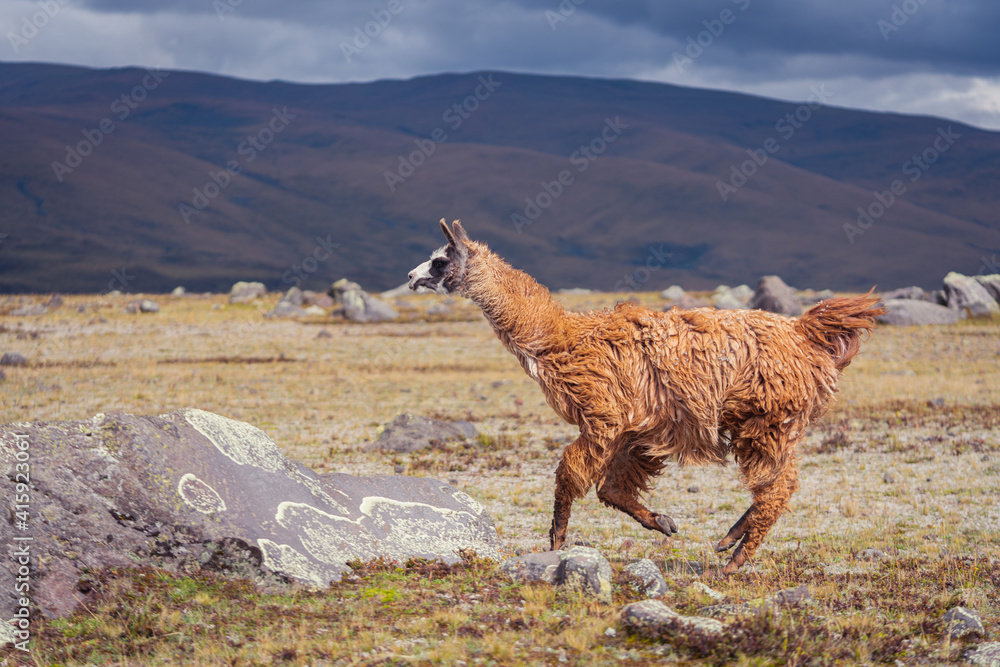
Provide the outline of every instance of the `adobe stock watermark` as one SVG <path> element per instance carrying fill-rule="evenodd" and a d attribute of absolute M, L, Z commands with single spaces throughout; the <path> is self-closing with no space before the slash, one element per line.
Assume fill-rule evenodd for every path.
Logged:
<path fill-rule="evenodd" d="M 665 252 L 663 243 L 657 248 L 651 245 L 647 248 L 648 254 L 644 262 L 635 268 L 631 274 L 627 274 L 613 286 L 612 292 L 624 292 L 626 287 L 631 291 L 639 291 L 640 287 L 651 280 L 653 273 L 667 265 L 673 253 Z"/>
<path fill-rule="evenodd" d="M 274 106 L 271 119 L 256 132 L 249 135 L 237 146 L 236 153 L 244 158 L 243 162 L 237 159 L 229 160 L 221 170 L 208 172 L 209 179 L 200 187 L 193 187 L 193 195 L 189 203 L 185 201 L 178 205 L 179 212 L 186 224 L 190 224 L 193 216 L 203 211 L 232 182 L 232 178 L 242 172 L 244 164 L 248 164 L 254 161 L 259 153 L 265 150 L 298 114 L 289 113 L 286 105 L 280 110 Z"/>
<path fill-rule="evenodd" d="M 17 32 L 9 31 L 7 37 L 15 54 L 19 53 L 21 47 L 27 45 L 29 41 L 39 34 L 62 10 L 65 6 L 69 4 L 70 0 L 39 0 L 36 4 L 40 11 L 22 17 L 20 27 Z"/>
<path fill-rule="evenodd" d="M 559 4 L 556 11 L 550 10 L 546 10 L 545 17 L 552 31 L 556 31 L 559 25 L 567 21 L 576 11 L 577 7 L 583 4 L 587 0 L 562 0 Z"/>
<path fill-rule="evenodd" d="M 709 48 L 714 44 L 716 39 L 722 36 L 728 26 L 734 24 L 739 15 L 731 9 L 727 8 L 720 11 L 717 17 L 701 21 L 706 30 L 698 32 L 695 36 L 688 36 L 683 54 L 677 51 L 672 54 L 673 64 L 679 72 L 683 73 L 685 68 L 691 65 Z M 750 0 L 731 0 L 740 12 L 746 11 L 750 5 Z"/>
<path fill-rule="evenodd" d="M 415 149 L 406 155 L 401 154 L 397 155 L 397 164 L 395 170 L 384 170 L 383 175 L 390 192 L 394 192 L 397 187 L 402 184 L 435 153 L 438 145 L 448 141 L 449 136 L 444 127 L 438 126 L 426 137 L 419 137 L 414 140 Z M 443 111 L 442 120 L 453 132 L 458 130 L 468 118 L 480 108 L 481 104 L 490 98 L 503 83 L 494 80 L 494 74 L 490 73 L 485 76 L 478 76 L 478 84 L 472 92 L 460 102 L 454 104 Z"/>
<path fill-rule="evenodd" d="M 873 226 L 874 222 L 881 218 L 907 190 L 904 180 L 894 179 L 886 191 L 873 191 L 874 199 L 866 206 L 857 208 L 858 214 L 856 224 L 844 223 L 843 228 L 849 242 L 853 245 L 857 237 L 862 235 Z M 948 125 L 947 129 L 938 127 L 936 138 L 919 154 L 915 154 L 901 165 L 901 172 L 912 183 L 919 181 L 922 177 L 955 143 L 961 136 Z"/>
<path fill-rule="evenodd" d="M 891 34 L 900 30 L 919 9 L 926 4 L 927 0 L 904 0 L 901 3 L 892 5 L 892 10 L 887 19 L 880 19 L 875 23 L 884 40 L 888 41 Z"/>
<path fill-rule="evenodd" d="M 775 154 L 781 149 L 781 141 L 773 136 L 766 139 L 758 149 L 748 148 L 746 152 L 749 158 L 738 165 L 734 163 L 730 167 L 729 181 L 717 180 L 716 187 L 723 202 L 727 202 L 730 195 L 742 188 L 768 161 L 770 156 Z M 774 126 L 775 131 L 782 141 L 788 141 L 813 117 L 813 113 L 822 108 L 834 94 L 826 90 L 824 83 L 817 87 L 813 85 L 810 89 L 811 93 L 808 101 L 800 105 L 793 111 L 778 119 Z"/>
<path fill-rule="evenodd" d="M 282 282 L 287 285 L 292 285 L 298 287 L 312 274 L 316 272 L 321 265 L 332 257 L 334 251 L 340 248 L 341 244 L 333 242 L 331 234 L 325 237 L 317 236 L 315 240 L 316 244 L 312 252 L 299 262 L 293 263 L 290 269 L 284 272 L 282 276 Z"/>
<path fill-rule="evenodd" d="M 97 146 L 101 145 L 107 136 L 114 132 L 117 126 L 111 117 L 103 117 L 95 128 L 82 130 L 83 139 L 74 145 L 65 145 L 66 155 L 63 162 L 53 161 L 51 166 L 58 181 L 62 182 L 65 176 L 71 173 L 83 163 L 84 159 L 93 153 Z M 110 111 L 120 122 L 124 122 L 139 105 L 148 98 L 150 92 L 156 89 L 169 74 L 157 68 L 146 69 L 147 73 L 137 85 L 111 102 Z"/>
<path fill-rule="evenodd" d="M 371 14 L 374 20 L 365 23 L 354 27 L 354 37 L 351 42 L 341 41 L 339 45 L 347 63 L 350 64 L 353 56 L 358 55 L 371 44 L 372 40 L 378 38 L 391 23 L 394 17 L 404 10 L 403 0 L 389 0 L 385 8 L 371 10 Z"/>
<path fill-rule="evenodd" d="M 218 17 L 220 21 L 224 21 L 226 15 L 234 12 L 243 2 L 243 0 L 213 0 L 213 7 L 216 11 Z"/>
<path fill-rule="evenodd" d="M 101 295 L 106 295 L 114 291 L 124 292 L 130 283 L 135 280 L 136 276 L 128 273 L 127 267 L 123 266 L 120 270 L 112 270 L 110 279 L 107 284 L 107 288 L 100 292 Z"/>
<path fill-rule="evenodd" d="M 531 225 L 541 216 L 542 212 L 550 207 L 575 181 L 573 173 L 568 169 L 560 170 L 553 181 L 540 181 L 541 190 L 532 197 L 525 197 L 525 206 L 522 212 L 511 213 L 511 220 L 519 234 L 523 232 L 523 227 Z M 617 116 L 613 120 L 606 117 L 604 126 L 595 138 L 586 144 L 581 145 L 569 157 L 570 164 L 576 167 L 577 173 L 582 173 L 607 150 L 610 145 L 616 141 L 629 126 Z"/>

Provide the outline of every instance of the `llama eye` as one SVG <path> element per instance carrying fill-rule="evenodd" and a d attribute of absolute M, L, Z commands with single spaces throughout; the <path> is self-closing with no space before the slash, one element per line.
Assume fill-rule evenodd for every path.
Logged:
<path fill-rule="evenodd" d="M 433 267 L 440 269 L 444 267 L 447 263 L 447 261 L 442 259 L 435 259 L 432 264 Z"/>

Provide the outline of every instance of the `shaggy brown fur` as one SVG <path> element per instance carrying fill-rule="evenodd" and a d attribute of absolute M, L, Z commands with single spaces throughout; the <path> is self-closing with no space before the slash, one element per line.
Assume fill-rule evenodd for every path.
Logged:
<path fill-rule="evenodd" d="M 457 220 L 451 229 L 441 220 L 448 241 L 447 261 L 436 259 L 444 291 L 461 293 L 480 306 L 502 343 L 540 385 L 550 406 L 564 419 L 580 427 L 580 435 L 564 452 L 556 474 L 554 517 L 550 535 L 552 549 L 563 547 L 572 504 L 596 484 L 599 500 L 632 516 L 644 527 L 671 535 L 677 528 L 668 516 L 651 512 L 639 499 L 670 458 L 685 464 L 723 463 L 731 452 L 753 497 L 752 505 L 717 546 L 719 552 L 740 543 L 723 571 L 730 575 L 752 556 L 797 489 L 796 449 L 809 422 L 822 414 L 837 390 L 839 375 L 858 351 L 861 335 L 874 327 L 874 316 L 882 312 L 876 295 L 829 299 L 812 308 L 798 320 L 757 310 L 674 309 L 660 313 L 625 302 L 608 312 L 568 313 L 532 277 L 511 267 L 484 245 L 470 240 Z"/>

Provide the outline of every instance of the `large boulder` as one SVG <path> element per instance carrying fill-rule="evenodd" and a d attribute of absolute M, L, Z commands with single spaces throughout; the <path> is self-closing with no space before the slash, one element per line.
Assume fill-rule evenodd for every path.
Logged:
<path fill-rule="evenodd" d="M 883 300 L 909 299 L 918 300 L 932 301 L 933 297 L 919 286 L 912 286 L 900 288 L 882 293 L 881 296 Z"/>
<path fill-rule="evenodd" d="M 757 289 L 750 303 L 750 307 L 780 314 L 792 316 L 800 316 L 803 311 L 802 306 L 794 291 L 778 275 L 762 276 L 759 281 Z"/>
<path fill-rule="evenodd" d="M 358 284 L 345 279 L 341 279 L 332 284 L 328 293 L 333 299 L 338 308 L 339 313 L 349 320 L 357 322 L 378 322 L 394 320 L 398 317 L 398 313 L 390 306 L 364 291 Z"/>
<path fill-rule="evenodd" d="M 259 282 L 249 282 L 241 281 L 234 284 L 231 289 L 229 298 L 229 302 L 233 304 L 247 304 L 266 295 L 267 291 L 265 285 Z"/>
<path fill-rule="evenodd" d="M 435 443 L 457 440 L 470 440 L 475 438 L 478 434 L 474 425 L 466 421 L 450 422 L 406 413 L 398 416 L 383 429 L 376 441 L 367 446 L 367 450 L 385 450 L 400 453 L 407 453 L 426 448 Z"/>
<path fill-rule="evenodd" d="M 991 274 L 989 275 L 980 275 L 975 277 L 975 280 L 986 289 L 994 300 L 998 303 L 1000 303 L 1000 274 Z"/>
<path fill-rule="evenodd" d="M 955 310 L 966 310 L 974 317 L 987 317 L 1000 314 L 1000 307 L 986 287 L 974 278 L 951 271 L 944 279 L 943 284 L 948 307 Z"/>
<path fill-rule="evenodd" d="M 294 581 L 318 589 L 340 578 L 353 560 L 426 558 L 457 562 L 463 549 L 498 560 L 502 547 L 491 519 L 477 502 L 456 488 L 432 479 L 400 476 L 358 477 L 336 473 L 320 474 L 286 458 L 270 438 L 254 426 L 200 410 L 185 409 L 154 417 L 109 412 L 84 421 L 21 423 L 0 426 L 0 467 L 12 491 L 4 495 L 10 519 L 0 522 L 0 539 L 12 550 L 27 549 L 31 600 L 48 617 L 70 613 L 81 599 L 75 585 L 85 569 L 155 565 L 186 573 L 203 567 L 238 575 L 268 587 Z M 0 568 L 0 617 L 13 619 L 20 602 L 14 592 L 18 560 L 5 557 Z M 18 472 L 31 479 L 24 490 L 15 488 Z"/>
<path fill-rule="evenodd" d="M 965 313 L 930 302 L 910 299 L 887 299 L 883 304 L 887 312 L 876 317 L 877 321 L 883 324 L 906 326 L 915 325 L 946 324 L 952 324 L 965 317 Z"/>

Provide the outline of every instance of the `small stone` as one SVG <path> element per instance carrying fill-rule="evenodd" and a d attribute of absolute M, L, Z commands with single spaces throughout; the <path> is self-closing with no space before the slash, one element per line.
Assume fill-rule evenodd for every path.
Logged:
<path fill-rule="evenodd" d="M 565 585 L 594 595 L 604 602 L 611 602 L 611 581 L 612 573 L 610 564 L 596 549 L 585 547 L 572 547 L 562 552 L 560 567 L 557 573 L 557 583 Z"/>
<path fill-rule="evenodd" d="M 402 474 L 404 473 L 406 468 L 405 465 L 401 464 L 395 464 L 394 468 L 394 472 L 397 474 Z"/>
<path fill-rule="evenodd" d="M 726 598 L 726 595 L 711 588 L 701 582 L 694 582 L 691 587 L 700 593 L 705 595 L 714 600 L 720 601 Z"/>
<path fill-rule="evenodd" d="M 323 308 L 317 305 L 310 305 L 304 309 L 304 314 L 310 316 L 316 317 L 321 316 L 327 316 L 327 311 Z"/>
<path fill-rule="evenodd" d="M 697 493 L 700 491 L 700 487 L 697 485 L 692 485 L 687 488 L 688 492 L 694 494 L 692 493 Z"/>
<path fill-rule="evenodd" d="M 186 289 L 182 286 L 178 286 L 171 292 L 171 296 L 176 297 L 182 297 L 186 295 Z"/>
<path fill-rule="evenodd" d="M 40 316 L 44 315 L 48 312 L 48 308 L 41 304 L 33 304 L 31 305 L 25 306 L 12 310 L 10 315 L 14 316 L 25 317 Z"/>
<path fill-rule="evenodd" d="M 605 630 L 604 635 L 608 637 L 614 637 L 618 634 L 617 633 L 615 629 L 611 627 L 610 627 Z"/>
<path fill-rule="evenodd" d="M 965 654 L 966 660 L 977 667 L 1000 667 L 1000 642 L 986 642 Z"/>
<path fill-rule="evenodd" d="M 660 597 L 668 592 L 668 586 L 662 574 L 651 559 L 642 559 L 626 565 L 624 571 L 631 575 L 640 581 L 639 591 L 650 598 Z"/>
<path fill-rule="evenodd" d="M 521 582 L 536 582 L 555 583 L 557 572 L 561 563 L 561 551 L 550 551 L 539 553 L 531 553 L 507 559 L 499 565 L 500 571 L 506 573 L 511 579 Z"/>
<path fill-rule="evenodd" d="M 883 482 L 887 484 L 891 484 L 895 483 L 895 479 L 893 475 L 889 472 L 885 472 L 883 476 Z"/>
<path fill-rule="evenodd" d="M 267 291 L 263 283 L 257 282 L 247 282 L 241 281 L 234 284 L 231 288 L 229 302 L 235 304 L 245 304 L 253 301 L 266 295 Z"/>
<path fill-rule="evenodd" d="M 142 299 L 139 304 L 139 312 L 146 313 L 155 313 L 159 312 L 159 308 L 158 304 L 154 301 L 147 299 Z"/>
<path fill-rule="evenodd" d="M 885 557 L 885 553 L 879 549 L 871 548 L 867 548 L 859 553 L 857 557 L 861 560 L 880 560 Z"/>
<path fill-rule="evenodd" d="M 300 317 L 306 315 L 305 309 L 289 301 L 282 300 L 277 303 L 275 307 L 263 316 L 270 318 L 279 317 Z"/>
<path fill-rule="evenodd" d="M 683 631 L 693 631 L 712 636 L 717 636 L 722 634 L 724 626 L 719 620 L 709 618 L 681 616 L 659 600 L 646 600 L 628 605 L 622 609 L 622 624 L 632 632 L 655 638 L 662 638 L 672 635 L 679 629 Z"/>
<path fill-rule="evenodd" d="M 321 329 L 317 334 L 316 338 L 332 338 L 332 334 L 327 330 L 325 329 Z"/>
<path fill-rule="evenodd" d="M 942 618 L 947 632 L 951 639 L 958 639 L 972 635 L 984 635 L 984 627 L 978 614 L 974 611 L 964 607 L 958 606 L 953 608 L 946 612 Z"/>
<path fill-rule="evenodd" d="M 9 352 L 4 354 L 0 359 L 0 366 L 8 366 L 15 367 L 26 366 L 28 363 L 28 359 L 22 354 L 15 352 Z"/>
<path fill-rule="evenodd" d="M 779 606 L 784 606 L 797 605 L 812 601 L 813 599 L 806 585 L 801 585 L 796 587 L 787 589 L 782 589 L 769 598 L 769 601 Z"/>

